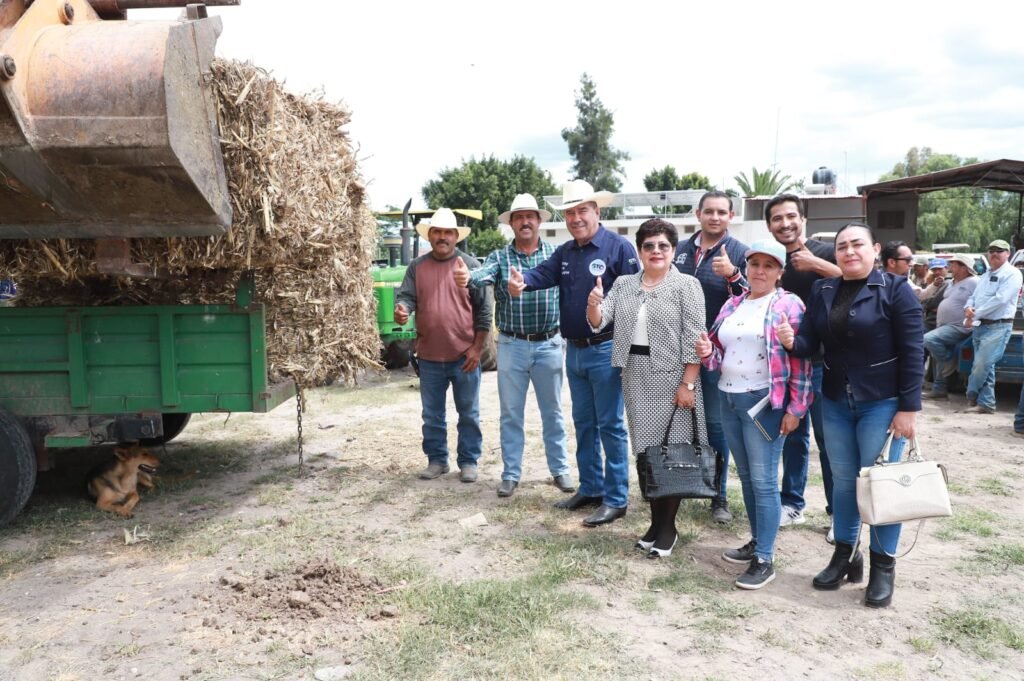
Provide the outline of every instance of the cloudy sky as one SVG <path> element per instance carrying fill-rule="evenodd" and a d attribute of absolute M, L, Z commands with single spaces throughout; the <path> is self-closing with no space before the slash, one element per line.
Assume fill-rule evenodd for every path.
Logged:
<path fill-rule="evenodd" d="M 594 78 L 600 98 L 615 115 L 614 146 L 631 154 L 623 189 L 643 192 L 642 177 L 668 163 L 681 172 L 700 171 L 720 186 L 733 187 L 736 173 L 773 166 L 808 183 L 813 169 L 824 164 L 838 171 L 840 192 L 877 180 L 914 145 L 980 159 L 1024 158 L 1024 1 L 975 0 L 971 3 L 863 0 L 855 3 L 802 2 L 676 2 L 479 1 L 243 0 L 240 7 L 219 9 L 225 23 L 219 55 L 254 61 L 299 93 L 322 87 L 327 99 L 343 102 L 353 110 L 352 130 L 375 209 L 411 198 L 421 206 L 420 187 L 440 171 L 474 157 L 530 155 L 560 183 L 570 178 L 571 161 L 559 131 L 575 124 L 574 92 L 584 71 Z M 137 12 L 131 18 L 163 18 L 160 12 Z"/>

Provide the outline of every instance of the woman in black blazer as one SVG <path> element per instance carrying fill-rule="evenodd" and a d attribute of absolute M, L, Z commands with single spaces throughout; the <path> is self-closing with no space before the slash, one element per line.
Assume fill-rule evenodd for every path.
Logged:
<path fill-rule="evenodd" d="M 814 588 L 828 590 L 838 589 L 844 578 L 852 583 L 862 581 L 864 560 L 858 549 L 860 518 L 856 501 L 855 482 L 860 469 L 871 465 L 891 433 L 895 436 L 888 458 L 898 461 L 907 440 L 914 436 L 917 412 L 921 410 L 921 390 L 923 379 L 923 310 L 905 277 L 877 271 L 873 266 L 879 247 L 869 226 L 855 221 L 838 230 L 834 249 L 842 276 L 816 281 L 803 322 L 795 339 L 791 329 L 779 329 L 782 345 L 799 357 L 811 357 L 820 345 L 824 345 L 823 422 L 834 483 L 834 514 L 835 550 L 829 565 L 812 580 Z M 893 596 L 895 557 L 901 524 L 870 527 L 870 576 L 864 603 L 871 607 L 888 607 Z"/>

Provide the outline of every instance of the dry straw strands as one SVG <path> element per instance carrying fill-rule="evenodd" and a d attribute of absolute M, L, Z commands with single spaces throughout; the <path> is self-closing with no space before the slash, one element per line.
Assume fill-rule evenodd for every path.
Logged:
<path fill-rule="evenodd" d="M 294 377 L 305 387 L 335 380 L 352 381 L 361 368 L 374 365 L 380 351 L 370 269 L 376 242 L 376 223 L 366 204 L 352 144 L 343 128 L 350 120 L 349 110 L 316 97 L 291 95 L 265 72 L 249 64 L 221 60 L 214 63 L 214 81 L 225 163 L 234 215 L 232 229 L 221 237 L 133 239 L 132 259 L 168 275 L 157 279 L 132 279 L 101 276 L 95 270 L 93 241 L 64 239 L 0 242 L 0 271 L 20 284 L 20 305 L 42 304 L 59 305 L 231 303 L 239 273 L 250 268 L 256 272 L 257 296 L 267 305 L 268 347 L 272 378 Z"/>

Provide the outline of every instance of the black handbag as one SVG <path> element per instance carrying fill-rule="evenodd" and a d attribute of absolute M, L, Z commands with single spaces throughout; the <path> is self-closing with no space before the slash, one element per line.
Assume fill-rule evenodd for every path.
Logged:
<path fill-rule="evenodd" d="M 661 445 L 650 446 L 637 457 L 637 471 L 641 490 L 645 500 L 671 497 L 709 499 L 718 498 L 723 460 L 722 455 L 707 444 L 701 444 L 698 440 L 696 409 L 690 410 L 693 421 L 693 443 L 669 444 L 669 434 L 678 409 L 676 405 Z"/>

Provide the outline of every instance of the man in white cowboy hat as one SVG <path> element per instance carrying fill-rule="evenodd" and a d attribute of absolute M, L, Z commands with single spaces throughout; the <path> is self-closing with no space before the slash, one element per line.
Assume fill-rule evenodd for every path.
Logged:
<path fill-rule="evenodd" d="M 434 214 L 429 225 L 417 224 L 418 235 L 430 241 L 431 251 L 411 262 L 396 296 L 395 320 L 400 324 L 406 323 L 412 313 L 416 313 L 416 352 L 419 360 L 422 413 L 423 450 L 428 459 L 428 466 L 420 474 L 421 479 L 433 479 L 449 472 L 446 415 L 446 394 L 450 383 L 458 415 L 457 463 L 462 482 L 475 482 L 478 476 L 477 465 L 482 449 L 482 437 L 479 422 L 480 355 L 492 322 L 492 303 L 488 288 L 464 289 L 456 285 L 452 274 L 457 266 L 477 267 L 480 262 L 456 248 L 457 243 L 468 237 L 471 229 L 457 225 L 455 214 L 449 208 L 440 208 Z"/>
<path fill-rule="evenodd" d="M 554 247 L 540 239 L 540 223 L 551 219 L 551 213 L 538 207 L 536 199 L 528 193 L 515 196 L 509 210 L 498 216 L 499 222 L 510 226 L 514 234 L 514 242 L 489 254 L 481 267 L 471 272 L 458 262 L 453 276 L 459 285 L 474 288 L 494 284 L 496 304 L 498 390 L 501 414 L 500 421 L 501 450 L 504 467 L 497 495 L 505 498 L 513 494 L 521 478 L 524 447 L 524 414 L 528 389 L 532 383 L 541 417 L 547 466 L 557 488 L 566 493 L 575 492 L 567 461 L 565 428 L 561 409 L 563 341 L 559 331 L 558 289 L 554 288 L 526 293 L 515 299 L 508 291 L 509 274 L 512 266 L 521 271 L 537 266 L 553 253 Z"/>
<path fill-rule="evenodd" d="M 610 289 L 618 276 L 637 273 L 639 269 L 636 251 L 627 239 L 603 228 L 600 223 L 600 208 L 611 203 L 612 193 L 596 190 L 584 180 L 575 180 L 564 185 L 561 204 L 553 207 L 562 211 L 572 240 L 559 246 L 549 258 L 526 272 L 510 267 L 508 288 L 511 296 L 518 296 L 524 291 L 544 290 L 555 287 L 559 289 L 560 327 L 568 343 L 566 362 L 576 436 L 580 488 L 572 498 L 554 504 L 559 508 L 573 510 L 589 506 L 599 506 L 594 513 L 583 520 L 584 525 L 591 527 L 611 522 L 625 515 L 628 501 L 629 448 L 625 424 L 620 372 L 611 365 L 612 330 L 610 326 L 597 335 L 593 333 L 586 318 L 588 295 L 599 278 L 605 290 Z M 601 460 L 601 445 L 604 449 L 604 466 Z"/>
<path fill-rule="evenodd" d="M 932 358 L 933 380 L 931 391 L 922 396 L 927 399 L 948 399 L 947 378 L 955 372 L 957 363 L 956 348 L 971 335 L 972 330 L 964 325 L 964 310 L 967 300 L 974 292 L 978 284 L 973 258 L 965 254 L 956 254 L 949 259 L 947 264 L 953 278 L 946 286 L 936 312 L 936 328 L 924 334 L 924 346 Z"/>

